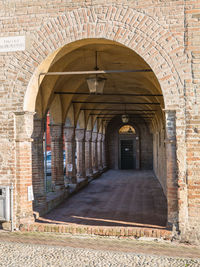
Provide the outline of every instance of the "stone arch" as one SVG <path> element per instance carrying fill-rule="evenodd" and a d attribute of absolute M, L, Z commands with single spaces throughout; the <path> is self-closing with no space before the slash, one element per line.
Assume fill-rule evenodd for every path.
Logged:
<path fill-rule="evenodd" d="M 181 94 L 184 86 L 184 79 L 187 75 L 182 62 L 186 60 L 183 48 L 169 30 L 162 27 L 155 19 L 132 8 L 111 4 L 113 5 L 105 5 L 104 9 L 100 6 L 91 7 L 76 9 L 58 17 L 52 18 L 35 33 L 32 48 L 28 51 L 24 52 L 17 62 L 19 71 L 15 83 L 18 88 L 23 85 L 27 87 L 26 93 L 24 99 L 24 104 L 23 109 L 26 111 L 34 111 L 34 105 L 38 89 L 38 76 L 40 72 L 46 72 L 54 61 L 58 58 L 62 56 L 61 48 L 69 43 L 83 39 L 90 38 L 103 38 L 118 42 L 133 50 L 137 53 L 147 62 L 154 72 L 160 84 L 163 94 L 166 108 L 170 108 L 171 105 L 174 105 L 174 97 L 169 97 L 172 95 L 177 95 Z M 18 76 L 26 76 L 28 80 L 22 81 Z M 25 63 L 20 65 L 21 60 Z M 39 67 L 35 70 L 35 66 Z M 38 39 L 42 40 L 39 43 Z M 50 29 L 54 29 L 52 32 Z M 32 100 L 30 103 L 30 97 Z"/>
<path fill-rule="evenodd" d="M 51 119 L 52 119 L 54 123 L 62 123 L 62 110 L 61 106 L 60 97 L 58 96 L 56 96 L 53 101 L 49 110 L 49 111 L 51 115 Z"/>
<path fill-rule="evenodd" d="M 76 123 L 77 127 L 76 125 L 77 129 L 85 129 L 85 115 L 83 109 L 79 114 L 77 121 L 77 125 Z"/>
<path fill-rule="evenodd" d="M 183 48 L 169 30 L 161 26 L 159 22 L 149 16 L 131 8 L 119 5 L 111 5 L 99 6 L 75 9 L 55 18 L 50 18 L 48 22 L 41 26 L 39 30 L 35 32 L 31 48 L 30 50 L 20 53 L 14 64 L 18 72 L 13 82 L 13 91 L 19 91 L 19 95 L 25 96 L 24 99 L 23 110 L 30 112 L 35 111 L 35 103 L 39 88 L 39 74 L 42 72 L 47 72 L 54 62 L 64 55 L 62 48 L 68 45 L 70 50 L 70 43 L 88 39 L 104 39 L 114 41 L 121 44 L 134 51 L 144 59 L 154 72 L 160 84 L 164 99 L 166 109 L 175 109 L 176 105 L 176 96 L 181 102 L 185 99 L 180 97 L 183 92 L 184 84 L 184 80 L 191 72 L 185 69 L 183 62 L 187 61 Z"/>
<path fill-rule="evenodd" d="M 92 127 L 93 129 L 92 124 L 92 118 L 93 117 L 89 116 L 87 121 L 86 124 L 87 125 L 86 129 L 92 131 Z"/>
<path fill-rule="evenodd" d="M 93 132 L 98 132 L 98 125 L 97 118 L 94 122 L 93 128 Z"/>
<path fill-rule="evenodd" d="M 70 127 L 74 127 L 75 123 L 74 113 L 74 109 L 73 105 L 71 105 L 68 110 L 67 116 L 65 120 L 65 126 Z"/>

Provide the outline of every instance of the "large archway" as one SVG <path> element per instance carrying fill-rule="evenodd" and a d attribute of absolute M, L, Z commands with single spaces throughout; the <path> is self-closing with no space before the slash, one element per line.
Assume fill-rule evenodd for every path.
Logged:
<path fill-rule="evenodd" d="M 43 119 L 48 109 L 50 109 L 54 123 L 57 127 L 57 139 L 60 125 L 68 121 L 66 127 L 72 127 L 79 125 L 77 133 L 79 149 L 81 149 L 83 129 L 92 130 L 96 120 L 97 124 L 96 130 L 91 133 L 94 140 L 103 139 L 107 128 L 108 121 L 117 115 L 120 104 L 105 104 L 107 98 L 111 97 L 114 102 L 127 103 L 134 89 L 135 94 L 143 93 L 138 99 L 134 105 L 135 113 L 143 112 L 142 116 L 133 114 L 136 118 L 141 118 L 148 127 L 153 136 L 154 164 L 154 169 L 168 198 L 168 221 L 173 224 L 177 224 L 178 220 L 177 197 L 177 188 L 174 182 L 176 178 L 176 163 L 175 124 L 175 116 L 173 112 L 166 112 L 167 124 L 162 108 L 175 110 L 172 94 L 179 95 L 182 91 L 182 80 L 176 69 L 177 60 L 175 64 L 172 58 L 173 50 L 178 47 L 176 40 L 169 32 L 165 33 L 172 38 L 160 39 L 150 47 L 152 41 L 150 32 L 145 32 L 140 23 L 132 24 L 128 28 L 121 19 L 113 26 L 111 17 L 106 26 L 104 22 L 98 20 L 98 16 L 92 9 L 93 18 L 92 22 L 86 20 L 82 26 L 87 30 L 83 35 L 82 31 L 77 35 L 68 16 L 61 18 L 64 23 L 68 23 L 68 27 L 56 27 L 57 33 L 46 34 L 46 28 L 42 27 L 36 35 L 43 35 L 44 40 L 48 35 L 49 41 L 43 41 L 50 44 L 52 40 L 58 40 L 50 47 L 45 47 L 41 44 L 34 43 L 33 47 L 40 51 L 40 65 L 34 72 L 34 66 L 38 64 L 30 54 L 35 54 L 34 48 L 30 53 L 25 62 L 29 61 L 29 73 L 34 73 L 28 85 L 22 85 L 28 87 L 25 97 L 24 110 L 28 112 L 37 112 L 37 122 Z M 112 68 L 116 69 L 123 68 L 146 68 L 153 71 L 146 73 L 137 73 L 137 77 L 131 74 L 110 74 L 111 79 L 106 81 L 105 88 L 111 88 L 111 96 L 101 96 L 101 103 L 89 103 L 85 108 L 85 102 L 100 102 L 98 96 L 72 94 L 67 96 L 63 94 L 66 85 L 71 86 L 67 88 L 68 92 L 80 92 L 85 93 L 84 80 L 83 76 L 79 79 L 68 76 L 47 76 L 39 74 L 57 71 L 79 70 L 78 66 L 83 66 L 82 70 L 91 70 L 94 66 L 94 55 L 96 50 L 105 50 L 100 53 L 100 59 L 99 63 L 101 68 L 107 67 L 111 68 L 111 62 L 121 63 L 123 64 L 113 64 Z M 130 14 L 136 19 L 146 21 L 145 24 L 153 27 L 159 23 L 134 10 L 130 9 L 125 11 L 125 14 Z M 162 169 L 165 161 L 164 155 L 165 147 L 169 146 L 169 152 L 172 159 L 166 172 Z M 106 115 L 105 110 L 110 108 L 109 105 L 117 106 L 116 111 L 108 111 Z M 84 112 L 84 123 L 78 123 L 80 113 L 82 117 Z M 165 134 L 172 142 L 164 144 Z M 166 52 L 165 45 L 173 47 L 172 51 Z M 153 119 L 146 115 L 149 111 L 153 113 Z M 58 32 L 62 34 L 64 38 L 56 38 Z M 161 26 L 157 34 L 163 35 Z M 115 89 L 121 96 L 114 96 Z M 80 8 L 79 13 L 84 14 L 85 10 Z M 95 35 L 88 29 L 96 29 Z M 73 103 L 73 114 L 69 109 Z M 74 136 L 73 130 L 70 136 L 68 140 Z M 123 10 L 123 7 L 117 7 L 118 11 Z M 52 19 L 51 23 L 56 23 L 56 19 Z M 99 110 L 93 113 L 99 104 Z M 96 168 L 102 162 L 96 162 Z M 155 110 L 152 103 L 159 103 L 160 105 L 155 104 Z M 69 118 L 73 117 L 73 121 L 69 122 Z M 80 57 L 85 51 L 85 57 Z M 97 133 L 103 134 L 101 138 Z M 157 161 L 162 160 L 162 165 Z M 171 195 L 170 190 L 175 193 Z M 168 129 L 173 131 L 168 133 Z M 35 135 L 38 137 L 39 132 Z M 183 68 L 179 65 L 179 69 Z"/>
<path fill-rule="evenodd" d="M 160 85 L 154 73 L 147 63 L 137 53 L 122 45 L 113 41 L 98 39 L 79 41 L 78 49 L 74 43 L 74 49 L 69 51 L 64 47 L 65 52 L 60 59 L 54 60 L 48 73 L 42 73 L 39 77 L 39 90 L 36 99 L 33 140 L 33 186 L 35 198 L 33 208 L 40 211 L 45 209 L 47 200 L 45 189 L 46 180 L 42 179 L 43 168 L 41 164 L 43 155 L 42 151 L 43 131 L 42 124 L 48 110 L 51 116 L 50 123 L 52 168 L 51 173 L 52 190 L 57 194 L 71 185 L 76 186 L 80 182 L 86 181 L 89 173 L 89 177 L 95 176 L 106 167 L 113 168 L 111 162 L 117 158 L 117 165 L 122 169 L 122 162 L 119 158 L 119 154 L 111 149 L 119 151 L 118 143 L 125 139 L 118 138 L 110 150 L 111 142 L 115 139 L 112 135 L 123 125 L 122 117 L 125 111 L 130 123 L 136 128 L 135 145 L 135 161 L 133 169 L 144 170 L 149 170 L 153 169 L 167 197 L 167 185 L 165 159 L 165 150 L 164 137 L 156 138 L 158 132 L 161 136 L 161 131 L 165 131 L 164 102 Z M 99 70 L 112 70 L 112 73 L 104 73 L 102 77 L 106 79 L 103 93 L 99 94 L 90 93 L 88 88 L 87 79 L 90 75 L 81 73 L 77 74 L 78 71 L 89 71 L 94 69 L 97 63 Z M 63 149 L 65 149 L 66 160 L 65 164 L 66 170 L 66 178 L 63 173 Z M 93 145 L 85 144 L 86 137 L 91 131 L 91 137 L 87 140 Z M 106 146 L 102 147 L 102 140 L 104 136 Z M 63 131 L 65 148 L 63 146 Z M 38 139 L 38 130 L 41 135 Z M 103 149 L 105 153 L 103 160 Z"/>

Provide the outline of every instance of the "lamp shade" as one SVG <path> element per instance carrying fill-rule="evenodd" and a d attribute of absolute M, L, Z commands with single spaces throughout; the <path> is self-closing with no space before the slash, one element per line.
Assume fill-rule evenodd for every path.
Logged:
<path fill-rule="evenodd" d="M 99 94 L 103 94 L 104 85 L 106 80 L 106 78 L 99 77 L 97 76 L 92 76 L 94 77 L 90 77 L 86 79 L 88 84 L 88 86 L 90 93 Z"/>
<path fill-rule="evenodd" d="M 129 116 L 126 114 L 125 114 L 121 116 L 123 124 L 124 123 L 128 123 L 129 119 Z"/>

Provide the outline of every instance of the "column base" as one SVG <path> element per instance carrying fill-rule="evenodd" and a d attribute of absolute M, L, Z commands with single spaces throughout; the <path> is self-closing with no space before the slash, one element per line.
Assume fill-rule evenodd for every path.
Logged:
<path fill-rule="evenodd" d="M 29 223 L 34 223 L 35 221 L 34 216 L 32 211 L 31 213 L 29 213 L 21 215 L 17 215 L 16 222 L 14 219 L 14 228 L 13 230 L 19 230 L 20 226 L 21 225 Z M 2 225 L 2 229 L 7 231 L 11 231 L 12 230 L 12 226 L 11 221 L 7 222 L 3 222 Z"/>
<path fill-rule="evenodd" d="M 178 223 L 167 222 L 166 227 L 168 230 L 172 230 L 174 232 L 178 232 L 179 230 L 179 228 Z"/>
<path fill-rule="evenodd" d="M 40 208 L 44 207 L 46 204 L 46 193 L 45 195 L 41 194 L 34 194 L 35 201 L 34 199 L 33 203 L 33 207 L 35 208 L 39 207 Z"/>
<path fill-rule="evenodd" d="M 52 186 L 52 191 L 55 192 L 62 191 L 66 188 L 65 187 L 64 185 L 56 185 Z"/>

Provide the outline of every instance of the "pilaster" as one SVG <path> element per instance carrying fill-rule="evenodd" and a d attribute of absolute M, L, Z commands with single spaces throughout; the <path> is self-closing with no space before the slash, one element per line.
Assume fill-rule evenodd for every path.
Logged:
<path fill-rule="evenodd" d="M 168 225 L 172 227 L 173 226 L 178 227 L 178 188 L 177 165 L 176 144 L 176 112 L 173 110 L 165 110 L 166 126 L 166 142 L 165 140 L 166 146 L 166 168 L 167 190 L 168 212 Z"/>
<path fill-rule="evenodd" d="M 33 216 L 33 212 L 32 205 L 33 198 L 32 175 L 32 144 L 33 140 L 31 136 L 33 132 L 33 120 L 34 112 L 15 112 L 15 131 L 16 153 L 16 190 L 17 202 L 16 219 L 16 223 L 19 227 L 20 224 L 34 222 Z"/>
<path fill-rule="evenodd" d="M 102 134 L 102 159 L 103 169 L 107 168 L 106 152 L 106 147 L 105 134 Z"/>
<path fill-rule="evenodd" d="M 98 144 L 98 168 L 101 172 L 103 170 L 102 155 L 102 133 L 98 133 L 98 138 L 97 136 Z"/>
<path fill-rule="evenodd" d="M 96 132 L 92 132 L 92 162 L 93 172 L 96 173 L 98 172 L 98 158 L 97 143 L 97 139 L 98 133 Z"/>
<path fill-rule="evenodd" d="M 85 158 L 86 170 L 86 174 L 90 177 L 94 176 L 93 175 L 92 162 L 92 131 L 88 130 L 86 131 L 85 140 Z"/>

